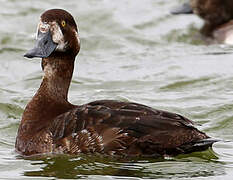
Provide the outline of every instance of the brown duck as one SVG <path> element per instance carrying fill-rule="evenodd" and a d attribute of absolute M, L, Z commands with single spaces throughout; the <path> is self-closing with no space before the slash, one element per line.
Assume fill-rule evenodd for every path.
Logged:
<path fill-rule="evenodd" d="M 233 22 L 230 20 L 233 20 L 233 1 L 231 0 L 191 0 L 187 3 L 184 3 L 183 5 L 179 7 L 174 9 L 172 12 L 174 14 L 187 14 L 194 13 L 200 17 L 204 20 L 204 24 L 201 30 L 201 34 L 205 35 L 203 36 L 214 38 L 217 42 L 222 43 L 233 44 Z"/>
<path fill-rule="evenodd" d="M 35 47 L 24 55 L 29 58 L 38 57 L 42 57 L 42 68 L 44 72 L 44 77 L 39 89 L 32 99 L 25 108 L 19 128 L 15 146 L 17 152 L 23 155 L 33 155 L 45 153 L 64 153 L 68 154 L 91 153 L 101 153 L 111 155 L 144 156 L 153 156 L 176 155 L 180 153 L 189 153 L 195 151 L 205 150 L 216 141 L 211 139 L 204 133 L 195 128 L 192 121 L 180 115 L 164 111 L 154 109 L 144 105 L 131 102 L 123 102 L 111 100 L 101 100 L 82 105 L 74 105 L 68 102 L 67 96 L 73 72 L 75 58 L 80 49 L 80 42 L 77 27 L 74 19 L 67 11 L 60 9 L 51 9 L 42 14 L 38 27 L 37 38 Z"/>

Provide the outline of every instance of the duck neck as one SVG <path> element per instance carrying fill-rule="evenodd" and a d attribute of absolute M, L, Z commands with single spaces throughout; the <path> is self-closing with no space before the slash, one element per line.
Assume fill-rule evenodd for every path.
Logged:
<path fill-rule="evenodd" d="M 44 75 L 43 80 L 37 94 L 43 94 L 47 96 L 46 98 L 51 98 L 56 101 L 61 103 L 65 103 L 68 102 L 67 97 L 69 88 L 73 73 L 74 63 L 74 59 L 68 59 L 62 58 L 60 59 L 51 57 L 49 58 L 44 58 L 42 61 L 42 67 L 44 71 Z"/>
<path fill-rule="evenodd" d="M 42 67 L 45 73 L 41 84 L 39 89 L 35 95 L 25 108 L 23 115 L 21 124 L 25 123 L 29 125 L 27 129 L 34 132 L 45 127 L 40 127 L 41 125 L 46 126 L 50 122 L 57 116 L 65 112 L 74 107 L 74 105 L 70 104 L 67 99 L 68 93 L 69 88 L 73 72 L 74 64 L 74 58 L 69 58 L 60 56 L 52 57 L 42 59 Z"/>

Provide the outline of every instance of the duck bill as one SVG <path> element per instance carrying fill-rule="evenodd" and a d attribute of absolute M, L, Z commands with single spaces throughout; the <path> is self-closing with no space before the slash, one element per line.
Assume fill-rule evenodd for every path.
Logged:
<path fill-rule="evenodd" d="M 58 45 L 54 43 L 52 39 L 51 33 L 52 32 L 48 31 L 44 33 L 43 33 L 39 31 L 38 34 L 34 48 L 28 51 L 24 56 L 24 57 L 31 58 L 37 57 L 41 58 L 45 58 L 51 55 L 54 50 L 55 50 L 57 46 Z"/>
<path fill-rule="evenodd" d="M 172 10 L 171 11 L 172 14 L 178 14 L 176 15 L 181 14 L 193 14 L 193 10 L 190 4 L 191 3 L 184 3 L 184 4 L 180 6 L 175 8 Z"/>

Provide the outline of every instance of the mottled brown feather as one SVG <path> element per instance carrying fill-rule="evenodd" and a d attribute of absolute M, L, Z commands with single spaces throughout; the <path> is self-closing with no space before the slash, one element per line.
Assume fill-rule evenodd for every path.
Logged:
<path fill-rule="evenodd" d="M 63 138 L 86 129 L 91 135 L 95 134 L 96 137 L 101 137 L 102 141 L 98 142 L 103 145 L 103 151 L 108 154 L 120 154 L 125 155 L 129 153 L 130 145 L 139 150 L 142 156 L 143 154 L 150 155 L 157 154 L 161 155 L 166 154 L 176 154 L 178 150 L 181 152 L 185 151 L 183 145 L 196 142 L 202 139 L 208 138 L 208 136 L 196 129 L 191 121 L 177 114 L 153 109 L 144 105 L 134 103 L 106 100 L 101 101 L 97 101 L 81 106 L 75 108 L 59 117 L 54 120 L 55 124 L 51 126 L 56 129 L 51 132 L 61 132 L 59 133 L 53 133 L 55 139 Z M 86 145 L 80 143 L 76 145 L 81 149 L 85 149 Z M 64 127 L 68 128 L 67 132 L 71 133 L 66 135 Z M 72 126 L 67 126 L 63 124 L 72 124 Z M 88 139 L 87 137 L 83 137 L 83 139 Z M 73 127 L 73 129 L 69 129 L 69 127 Z M 83 151 L 87 153 L 87 150 Z"/>

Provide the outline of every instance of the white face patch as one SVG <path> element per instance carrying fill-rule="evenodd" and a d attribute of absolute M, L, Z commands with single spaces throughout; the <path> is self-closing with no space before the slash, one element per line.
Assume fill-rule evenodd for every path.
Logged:
<path fill-rule="evenodd" d="M 38 34 L 39 32 L 43 33 L 47 33 L 49 30 L 51 33 L 53 42 L 57 44 L 55 51 L 59 51 L 62 52 L 66 51 L 68 44 L 69 43 L 65 41 L 63 33 L 60 26 L 59 25 L 56 21 L 48 22 L 43 22 L 41 19 L 40 21 L 37 28 L 37 32 L 36 39 L 38 38 Z M 80 46 L 80 40 L 78 32 L 74 29 L 71 30 L 74 32 L 72 32 L 75 37 L 77 41 L 76 41 L 78 46 Z"/>
<path fill-rule="evenodd" d="M 55 49 L 58 51 L 65 51 L 65 48 L 67 44 L 67 42 L 65 42 L 63 33 L 62 32 L 60 28 L 60 27 L 57 22 L 52 22 L 50 23 L 51 27 L 50 30 L 52 34 L 52 39 L 54 43 L 58 44 L 57 48 Z"/>
<path fill-rule="evenodd" d="M 49 31 L 50 27 L 50 25 L 48 23 L 44 22 L 43 23 L 40 19 L 39 25 L 38 23 L 37 30 L 36 39 L 38 39 L 38 35 L 39 31 L 43 33 L 45 33 Z"/>
<path fill-rule="evenodd" d="M 58 44 L 56 48 L 56 51 L 65 51 L 66 45 L 67 47 L 67 42 L 65 42 L 63 33 L 62 32 L 60 28 L 60 27 L 57 22 L 54 21 L 49 23 L 45 22 L 42 22 L 40 19 L 40 21 L 37 28 L 37 32 L 36 39 L 37 39 L 39 31 L 43 33 L 45 33 L 49 31 L 49 29 L 52 35 L 52 39 L 54 43 Z"/>

